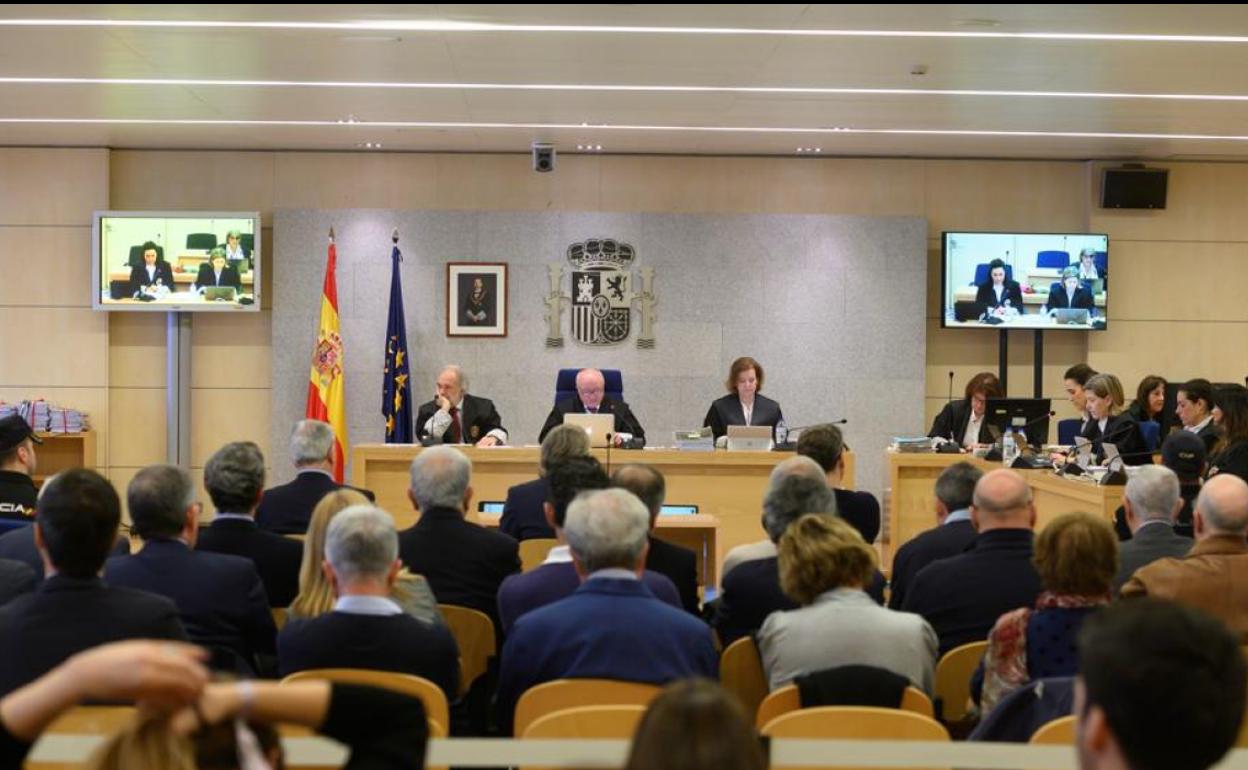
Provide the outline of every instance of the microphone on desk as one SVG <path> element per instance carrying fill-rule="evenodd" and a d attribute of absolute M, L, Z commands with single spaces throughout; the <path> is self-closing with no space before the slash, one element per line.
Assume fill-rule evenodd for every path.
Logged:
<path fill-rule="evenodd" d="M 614 441 L 615 434 L 611 432 L 605 433 L 606 445 L 605 470 L 608 477 L 610 477 L 611 471 L 611 451 Z"/>
<path fill-rule="evenodd" d="M 1116 455 L 1107 465 L 1107 471 L 1099 483 L 1103 486 L 1124 486 L 1128 480 L 1125 470 L 1125 458 L 1150 457 L 1154 454 L 1151 450 L 1142 452 L 1135 452 Z"/>

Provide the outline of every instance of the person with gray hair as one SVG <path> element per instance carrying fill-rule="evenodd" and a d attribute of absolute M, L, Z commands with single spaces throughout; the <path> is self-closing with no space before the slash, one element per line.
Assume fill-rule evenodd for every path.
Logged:
<path fill-rule="evenodd" d="M 409 615 L 390 597 L 402 564 L 398 557 L 398 539 L 392 515 L 372 505 L 354 505 L 340 512 L 330 523 L 326 532 L 324 571 L 334 591 L 335 603 L 332 611 L 313 618 L 290 620 L 278 636 L 277 644 L 280 675 L 285 676 L 301 670 L 328 668 L 354 668 L 390 671 L 423 677 L 439 685 L 450 702 L 458 699 L 459 681 L 458 647 L 447 627 L 423 621 Z"/>
<path fill-rule="evenodd" d="M 896 552 L 890 577 L 889 608 L 900 609 L 915 578 L 924 567 L 938 560 L 951 557 L 963 552 L 976 536 L 975 528 L 971 521 L 970 512 L 975 486 L 984 473 L 978 467 L 964 461 L 955 463 L 942 471 L 934 486 L 936 527 L 921 533 L 903 544 Z"/>
<path fill-rule="evenodd" d="M 588 456 L 590 447 L 587 433 L 576 425 L 560 425 L 550 431 L 542 441 L 539 458 L 539 478 L 509 488 L 499 524 L 500 530 L 520 541 L 536 538 L 554 538 L 555 533 L 546 520 L 543 507 L 550 494 L 549 476 L 553 470 L 567 463 L 571 458 Z"/>
<path fill-rule="evenodd" d="M 1161 558 L 1186 556 L 1194 541 L 1175 532 L 1175 515 L 1182 507 L 1179 477 L 1170 469 L 1160 465 L 1146 465 L 1135 470 L 1129 477 L 1122 498 L 1125 522 L 1132 533 L 1132 539 L 1120 543 L 1119 553 L 1120 563 L 1113 585 L 1116 595 L 1136 570 Z"/>
<path fill-rule="evenodd" d="M 334 477 L 336 442 L 332 427 L 327 422 L 311 419 L 297 421 L 292 431 L 289 443 L 289 456 L 297 471 L 296 478 L 288 483 L 266 490 L 261 498 L 255 518 L 258 528 L 279 534 L 305 534 L 313 510 L 324 496 L 345 486 L 337 483 Z M 371 490 L 357 489 L 371 501 L 375 499 Z"/>
<path fill-rule="evenodd" d="M 763 501 L 763 526 L 768 535 L 772 556 L 751 559 L 738 564 L 722 578 L 722 596 L 713 622 L 725 647 L 742 636 L 756 633 L 768 615 L 776 611 L 797 609 L 798 604 L 781 589 L 776 545 L 790 525 L 804 514 L 813 513 L 836 516 L 836 498 L 826 485 L 822 469 L 806 457 L 793 457 L 781 464 L 788 472 L 773 472 L 773 481 Z M 877 569 L 863 589 L 879 604 L 883 604 L 885 581 Z"/>
<path fill-rule="evenodd" d="M 199 534 L 199 515 L 202 509 L 191 478 L 184 469 L 159 464 L 141 469 L 129 483 L 127 499 L 134 532 L 144 539 L 144 547 L 136 554 L 111 559 L 105 564 L 104 577 L 107 584 L 146 591 L 171 598 L 192 641 L 209 648 L 218 656 L 215 667 L 229 667 L 241 674 L 268 673 L 270 658 L 260 658 L 273 655 L 276 631 L 265 589 L 255 565 L 247 558 L 195 549 Z M 231 444 L 240 454 L 246 457 L 250 450 Z"/>
<path fill-rule="evenodd" d="M 418 523 L 398 534 L 400 559 L 413 572 L 426 577 L 439 603 L 464 606 L 481 611 L 491 617 L 501 639 L 501 627 L 498 616 L 497 594 L 504 578 L 521 570 L 517 541 L 508 535 L 487 529 L 466 519 L 473 494 L 471 483 L 471 461 L 459 450 L 444 445 L 423 449 L 411 462 L 408 497 L 419 516 Z"/>
<path fill-rule="evenodd" d="M 1193 516 L 1195 543 L 1185 557 L 1160 559 L 1136 571 L 1120 590 L 1122 598 L 1147 596 L 1175 601 L 1200 609 L 1222 620 L 1239 639 L 1241 644 L 1248 642 L 1248 544 L 1244 541 L 1248 532 L 1248 483 L 1233 475 L 1221 474 L 1206 481 L 1197 500 Z"/>
<path fill-rule="evenodd" d="M 648 508 L 650 515 L 650 528 L 649 545 L 645 569 L 667 576 L 678 589 L 684 609 L 697 615 L 699 610 L 697 557 L 694 551 L 654 537 L 653 533 L 666 496 L 666 483 L 663 474 L 652 466 L 640 464 L 627 464 L 618 468 L 611 476 L 611 486 L 626 489 L 638 497 Z"/>
<path fill-rule="evenodd" d="M 271 607 L 288 607 L 298 593 L 298 576 L 302 555 L 302 543 L 258 528 L 254 518 L 262 494 L 265 476 L 263 456 L 257 445 L 251 442 L 233 442 L 219 449 L 207 462 L 204 469 L 204 483 L 217 513 L 211 524 L 200 529 L 196 545 L 197 550 L 241 556 L 252 561 L 261 576 Z"/>
<path fill-rule="evenodd" d="M 418 440 L 423 444 L 470 444 L 482 447 L 505 445 L 509 435 L 502 425 L 500 416 L 492 400 L 468 394 L 468 377 L 460 366 L 451 364 L 443 367 L 435 379 L 435 397 L 419 407 L 415 420 Z"/>
<path fill-rule="evenodd" d="M 527 689 L 547 681 L 568 678 L 601 678 L 659 684 L 691 677 L 717 678 L 717 658 L 709 629 L 701 621 L 658 600 L 639 578 L 644 568 L 650 513 L 632 493 L 619 488 L 582 493 L 568 507 L 565 532 L 582 585 L 573 595 L 519 617 L 507 639 L 501 657 L 498 703 L 504 734 L 508 734 L 516 702 Z"/>
<path fill-rule="evenodd" d="M 998 469 L 983 475 L 975 485 L 970 510 L 971 519 L 977 534 L 970 547 L 957 555 L 931 563 L 918 573 L 903 603 L 902 610 L 922 615 L 936 631 L 940 644 L 940 655 L 961 644 L 984 640 L 1000 616 L 1017 608 L 1033 606 L 1041 589 L 1040 577 L 1033 563 L 1035 507 L 1027 481 L 1014 470 Z"/>
<path fill-rule="evenodd" d="M 768 500 L 775 494 L 778 487 L 789 477 L 806 478 L 810 483 L 801 486 L 811 494 L 818 495 L 818 499 L 799 501 L 804 505 L 815 506 L 805 510 L 795 510 L 792 502 L 772 501 L 773 510 L 778 506 L 788 509 L 790 521 L 805 512 L 838 513 L 834 492 L 829 491 L 826 497 L 817 493 L 818 481 L 827 489 L 827 477 L 821 466 L 809 456 L 796 455 L 779 462 L 772 470 L 764 497 L 761 519 L 764 533 L 768 536 L 762 540 L 737 546 L 731 549 L 725 557 L 721 572 L 721 580 L 740 564 L 753 560 L 773 558 L 777 556 L 776 544 L 781 533 L 777 532 L 774 537 L 767 523 Z"/>

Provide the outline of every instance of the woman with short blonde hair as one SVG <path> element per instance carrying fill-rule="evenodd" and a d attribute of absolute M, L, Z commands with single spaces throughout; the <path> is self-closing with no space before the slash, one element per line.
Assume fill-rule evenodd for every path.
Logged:
<path fill-rule="evenodd" d="M 1118 568 L 1118 542 L 1112 527 L 1105 519 L 1084 513 L 1070 513 L 1056 517 L 1037 536 L 1032 560 L 1040 576 L 1043 589 L 1033 608 L 1019 608 L 1000 617 L 990 633 L 984 660 L 984 675 L 981 708 L 985 714 L 1012 691 L 1032 680 L 1046 677 L 1073 676 L 1078 670 L 1077 634 L 1082 623 L 1092 612 L 1109 603 L 1113 581 Z M 1037 639 L 1043 643 L 1029 650 L 1028 644 Z"/>
<path fill-rule="evenodd" d="M 802 608 L 770 614 L 758 632 L 757 641 L 771 690 L 787 684 L 797 676 L 845 665 L 867 665 L 893 672 L 929 694 L 932 690 L 938 640 L 931 626 L 919 615 L 891 610 L 878 605 L 863 589 L 871 582 L 878 558 L 854 527 L 838 516 L 827 514 L 804 514 L 786 528 L 778 543 L 778 564 L 781 589 Z"/>
<path fill-rule="evenodd" d="M 1106 460 L 1104 444 L 1109 443 L 1114 445 L 1127 465 L 1142 465 L 1151 463 L 1152 459 L 1138 423 L 1131 415 L 1123 411 L 1125 396 L 1120 380 L 1115 375 L 1102 373 L 1091 376 L 1083 387 L 1089 419 L 1083 430 L 1083 437 L 1092 442 L 1096 450 L 1098 463 Z"/>

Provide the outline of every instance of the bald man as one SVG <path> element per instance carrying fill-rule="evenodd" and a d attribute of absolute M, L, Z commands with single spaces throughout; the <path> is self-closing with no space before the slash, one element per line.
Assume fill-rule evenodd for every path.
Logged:
<path fill-rule="evenodd" d="M 1176 601 L 1202 610 L 1222 620 L 1242 643 L 1248 642 L 1248 545 L 1244 542 L 1248 531 L 1248 484 L 1237 476 L 1222 474 L 1208 479 L 1197 499 L 1193 520 L 1196 543 L 1185 557 L 1160 559 L 1138 570 L 1122 588 L 1121 597 L 1148 596 Z"/>
<path fill-rule="evenodd" d="M 984 640 L 998 618 L 1010 610 L 1033 606 L 1041 588 L 1040 578 L 1032 563 L 1033 540 L 1036 512 L 1030 489 L 1021 475 L 1009 469 L 999 469 L 986 474 L 976 483 L 970 510 L 971 520 L 977 534 L 970 547 L 963 553 L 931 563 L 917 574 L 902 607 L 904 611 L 920 614 L 933 626 L 939 638 L 939 655 L 965 643 Z"/>
<path fill-rule="evenodd" d="M 434 399 L 421 405 L 416 416 L 417 437 L 422 443 L 469 444 L 484 447 L 506 444 L 508 435 L 501 423 L 501 419 L 492 401 L 468 394 L 468 378 L 462 368 L 454 364 L 443 367 L 436 378 Z"/>
<path fill-rule="evenodd" d="M 548 432 L 563 423 L 565 414 L 605 413 L 614 414 L 614 445 L 620 446 L 627 442 L 634 447 L 644 446 L 645 438 L 644 430 L 625 402 L 617 400 L 605 395 L 605 380 L 600 370 L 588 368 L 579 371 L 576 378 L 577 396 L 556 403 L 540 432 L 539 441 L 543 440 Z"/>

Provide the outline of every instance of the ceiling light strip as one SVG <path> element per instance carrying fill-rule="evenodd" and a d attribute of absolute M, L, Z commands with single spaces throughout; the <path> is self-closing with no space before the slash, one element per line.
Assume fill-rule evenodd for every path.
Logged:
<path fill-rule="evenodd" d="M 1104 33 L 963 31 L 935 30 L 882 30 L 759 28 L 509 24 L 437 20 L 390 20 L 334 22 L 117 19 L 62 19 L 10 18 L 0 20 L 0 27 L 162 28 L 169 29 L 272 29 L 341 31 L 430 32 L 448 33 L 459 32 L 588 33 L 626 34 L 820 37 L 994 39 L 1110 42 L 1247 43 L 1248 36 L 1220 35 L 1179 35 Z"/>
<path fill-rule="evenodd" d="M 599 124 L 438 122 L 426 121 L 258 120 L 200 119 L 35 118 L 0 117 L 0 125 L 99 125 L 257 127 L 329 127 L 427 129 L 501 129 L 582 131 L 586 130 L 691 133 L 811 134 L 909 135 L 938 136 L 1108 139 L 1210 141 L 1248 141 L 1248 135 L 1187 134 L 1061 131 L 1011 131 L 964 129 L 920 129 L 829 127 L 707 126 Z"/>
<path fill-rule="evenodd" d="M 995 97 L 1143 100 L 1213 101 L 1248 102 L 1248 94 L 1192 94 L 948 89 L 875 88 L 853 87 L 635 85 L 619 84 L 531 84 L 352 81 L 239 80 L 172 78 L 0 77 L 0 85 L 74 85 L 289 88 L 310 88 L 505 91 L 692 93 L 723 93 L 781 95 L 827 95 Z"/>

